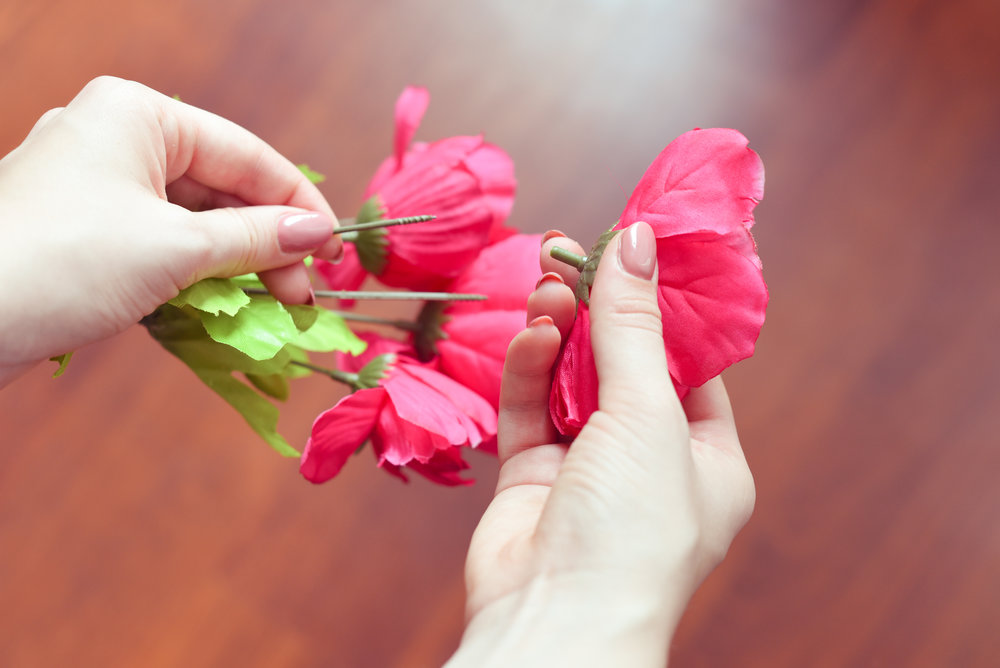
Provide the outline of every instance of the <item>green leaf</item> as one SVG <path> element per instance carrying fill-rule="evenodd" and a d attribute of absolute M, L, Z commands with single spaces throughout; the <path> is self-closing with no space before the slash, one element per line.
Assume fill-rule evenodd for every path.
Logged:
<path fill-rule="evenodd" d="M 277 374 L 263 375 L 248 373 L 246 377 L 252 385 L 266 395 L 281 401 L 286 401 L 290 393 L 290 389 L 287 377 L 283 374 Z"/>
<path fill-rule="evenodd" d="M 52 377 L 55 378 L 60 377 L 66 370 L 71 358 L 72 358 L 73 352 L 72 351 L 58 356 L 51 357 L 50 360 L 59 364 L 58 369 L 54 372 Z"/>
<path fill-rule="evenodd" d="M 288 310 L 294 313 L 304 309 L 308 309 L 316 313 L 316 317 L 312 325 L 300 333 L 294 344 L 299 347 L 310 351 L 321 352 L 339 351 L 357 355 L 361 354 L 365 349 L 367 344 L 356 336 L 343 318 L 325 309 L 305 306 L 288 306 Z"/>
<path fill-rule="evenodd" d="M 250 427 L 280 454 L 287 457 L 297 457 L 301 454 L 291 446 L 277 431 L 279 411 L 276 406 L 228 373 L 217 371 L 192 368 L 201 380 L 241 414 Z"/>
<path fill-rule="evenodd" d="M 223 314 L 217 315 L 206 314 L 201 318 L 205 328 L 211 339 L 232 346 L 255 360 L 264 360 L 274 357 L 287 343 L 296 341 L 299 331 L 285 307 L 271 296 L 255 296 L 250 299 L 249 304 L 232 316 Z"/>
<path fill-rule="evenodd" d="M 316 184 L 320 183 L 326 180 L 326 176 L 313 170 L 306 164 L 299 164 L 298 167 L 300 171 L 304 174 L 311 183 Z"/>
<path fill-rule="evenodd" d="M 316 307 L 303 305 L 286 305 L 285 307 L 291 316 L 296 327 L 300 333 L 310 329 L 316 322 L 322 309 Z"/>
<path fill-rule="evenodd" d="M 142 321 L 149 332 L 163 347 L 182 361 L 209 387 L 240 413 L 249 426 L 280 454 L 291 457 L 300 455 L 277 431 L 278 408 L 273 404 L 234 376 L 234 372 L 241 372 L 249 378 L 269 379 L 287 371 L 297 373 L 302 368 L 288 363 L 293 359 L 299 359 L 303 354 L 300 350 L 282 350 L 271 359 L 255 360 L 229 345 L 215 341 L 209 337 L 201 321 L 203 314 L 189 307 L 179 308 L 164 304 Z"/>
<path fill-rule="evenodd" d="M 202 311 L 216 315 L 222 312 L 232 317 L 245 306 L 250 303 L 250 299 L 236 283 L 230 279 L 218 278 L 209 278 L 198 282 L 181 291 L 177 296 L 167 303 L 178 307 L 188 305 Z"/>

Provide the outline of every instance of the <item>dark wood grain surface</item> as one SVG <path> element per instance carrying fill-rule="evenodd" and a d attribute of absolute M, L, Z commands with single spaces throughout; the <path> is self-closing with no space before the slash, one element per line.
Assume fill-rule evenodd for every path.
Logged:
<path fill-rule="evenodd" d="M 638 177 L 668 140 L 694 126 L 742 129 L 767 165 L 767 193 L 757 212 L 757 235 L 773 300 L 756 357 L 726 373 L 758 491 L 757 511 L 724 563 L 697 594 L 674 642 L 672 660 L 678 666 L 991 666 L 1000 663 L 1000 268 L 1000 3 L 990 0 L 607 2 L 318 1 L 128 2 L 121 0 L 0 0 L 0 153 L 12 149 L 47 108 L 64 104 L 91 77 L 107 73 L 135 79 L 245 124 L 290 157 L 329 174 L 323 189 L 337 212 L 351 216 L 370 173 L 390 149 L 392 102 L 405 83 L 426 84 L 433 94 L 421 139 L 481 131 L 512 154 L 521 183 L 512 221 L 528 232 L 557 227 L 587 242 L 616 218 Z M 61 380 L 44 366 L 0 393 L 0 666 L 434 666 L 446 659 L 458 643 L 462 623 L 464 549 L 495 481 L 495 461 L 475 456 L 476 487 L 445 490 L 419 480 L 404 486 L 360 457 L 330 484 L 314 488 L 256 438 L 234 413 L 138 329 L 79 352 Z M 311 378 L 301 382 L 281 424 L 295 445 L 304 443 L 313 416 L 338 397 L 338 388 Z"/>

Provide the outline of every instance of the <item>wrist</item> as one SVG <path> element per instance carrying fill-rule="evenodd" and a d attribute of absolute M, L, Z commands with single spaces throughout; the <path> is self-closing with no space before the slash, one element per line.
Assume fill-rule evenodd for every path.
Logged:
<path fill-rule="evenodd" d="M 582 666 L 654 666 L 658 668 L 665 665 L 669 644 L 687 600 L 667 601 L 647 585 L 625 581 L 609 583 L 607 578 L 583 574 L 562 574 L 536 577 L 528 586 L 493 602 L 480 610 L 469 620 L 459 648 L 447 668 L 505 666 L 563 665 Z"/>

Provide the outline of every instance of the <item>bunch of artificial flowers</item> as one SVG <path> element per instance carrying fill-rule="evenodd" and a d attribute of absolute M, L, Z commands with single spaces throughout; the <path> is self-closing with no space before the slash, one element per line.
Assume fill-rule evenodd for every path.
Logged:
<path fill-rule="evenodd" d="M 396 102 L 394 152 L 376 169 L 354 223 L 337 230 L 349 244 L 339 265 L 316 259 L 311 268 L 332 289 L 316 295 L 341 299 L 338 312 L 319 306 L 287 306 L 270 297 L 254 275 L 197 282 L 143 320 L 150 334 L 241 414 L 249 425 L 280 454 L 301 458 L 301 474 L 317 484 L 333 477 L 368 442 L 379 467 L 405 480 L 407 470 L 444 485 L 466 484 L 464 452 L 470 447 L 495 452 L 500 376 L 508 344 L 525 325 L 527 300 L 541 276 L 538 264 L 541 236 L 521 234 L 506 225 L 516 189 L 510 156 L 479 136 L 455 136 L 430 143 L 412 142 L 430 100 L 426 89 L 408 87 Z M 585 257 L 559 256 L 580 269 L 578 316 L 557 360 L 551 398 L 551 415 L 558 431 L 571 441 L 597 407 L 597 378 L 590 346 L 587 304 L 594 271 L 611 233 L 642 219 L 650 224 L 657 238 L 659 301 L 664 323 L 664 346 L 677 391 L 681 396 L 752 352 L 764 318 L 767 292 L 751 232 L 752 210 L 763 195 L 763 166 L 740 132 L 710 128 L 685 133 L 662 151 L 639 182 L 617 223 Z M 317 417 L 301 455 L 277 431 L 278 409 L 273 400 L 287 400 L 292 378 L 318 372 L 349 386 L 351 392 Z M 350 310 L 357 298 L 421 298 L 425 303 L 415 321 L 383 321 L 405 334 L 401 338 L 351 330 L 349 322 L 377 320 Z M 335 366 L 314 365 L 309 352 L 335 352 Z M 369 277 L 396 291 L 359 292 Z"/>

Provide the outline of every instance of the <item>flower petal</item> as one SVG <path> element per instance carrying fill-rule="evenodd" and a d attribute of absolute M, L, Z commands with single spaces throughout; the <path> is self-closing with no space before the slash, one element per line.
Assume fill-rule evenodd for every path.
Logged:
<path fill-rule="evenodd" d="M 438 432 L 417 424 L 400 416 L 396 405 L 389 401 L 379 415 L 376 430 L 376 435 L 373 439 L 380 467 L 387 462 L 392 465 L 405 466 L 414 461 L 429 461 L 439 449 L 449 448 L 451 444 Z M 399 385 L 405 385 L 405 381 L 396 384 L 397 396 L 400 395 Z"/>
<path fill-rule="evenodd" d="M 429 104 L 429 91 L 424 87 L 407 86 L 397 100 L 395 110 L 395 122 L 394 153 L 398 167 L 402 168 L 405 153 L 416 131 L 420 124 Z"/>
<path fill-rule="evenodd" d="M 558 431 L 564 436 L 575 437 L 586 423 L 590 416 L 598 407 L 598 378 L 590 340 L 589 309 L 581 302 L 572 328 L 556 361 L 552 389 L 550 395 L 550 415 Z"/>
<path fill-rule="evenodd" d="M 331 289 L 340 290 L 356 290 L 360 288 L 368 274 L 362 266 L 357 252 L 353 244 L 344 244 L 344 253 L 343 260 L 337 265 L 321 259 L 314 259 L 313 267 Z M 344 302 L 354 302 L 354 300 L 340 300 Z"/>
<path fill-rule="evenodd" d="M 657 247 L 660 270 L 658 299 L 664 323 L 664 341 L 671 375 L 682 385 L 698 387 L 737 361 L 751 356 L 765 317 L 768 293 L 759 267 L 740 250 L 747 244 L 739 239 L 721 238 L 710 235 L 695 235 L 691 237 L 679 236 L 658 239 Z M 733 234 L 737 237 L 749 238 L 749 231 L 741 230 Z"/>
<path fill-rule="evenodd" d="M 320 483 L 336 476 L 349 458 L 371 435 L 386 398 L 386 393 L 381 387 L 359 391 L 346 396 L 330 409 L 320 414 L 313 424 L 311 435 L 302 454 L 300 472 L 304 477 L 314 483 Z"/>
<path fill-rule="evenodd" d="M 483 440 L 483 434 L 475 420 L 466 415 L 456 402 L 467 403 L 470 396 L 482 403 L 487 412 L 493 412 L 484 399 L 438 372 L 401 361 L 383 384 L 400 419 L 442 439 L 429 441 L 439 447 L 446 445 L 477 445 Z M 422 441 L 418 444 L 422 449 L 414 450 L 412 457 L 419 457 L 424 462 L 434 453 L 424 448 L 426 442 Z M 394 464 L 402 464 L 406 462 L 390 460 Z"/>
<path fill-rule="evenodd" d="M 501 376 L 507 349 L 515 335 L 525 328 L 526 310 L 516 311 L 487 311 L 480 313 L 461 313 L 452 317 L 443 327 L 448 337 L 437 342 L 441 371 L 486 399 L 494 409 L 498 409 Z"/>
<path fill-rule="evenodd" d="M 407 365 L 406 371 L 441 392 L 459 411 L 469 435 L 467 444 L 475 448 L 483 438 L 488 438 L 496 434 L 497 422 L 497 413 L 486 400 L 461 384 L 434 370 L 423 366 Z M 474 435 L 477 430 L 479 435 Z"/>
<path fill-rule="evenodd" d="M 460 477 L 460 472 L 469 468 L 469 464 L 462 458 L 461 448 L 452 447 L 437 451 L 432 459 L 424 464 L 418 461 L 411 462 L 408 467 L 433 482 L 448 486 L 469 485 L 475 482 L 471 479 L 464 479 Z"/>
<path fill-rule="evenodd" d="M 704 231 L 727 234 L 742 228 L 749 229 L 753 224 L 752 210 L 763 196 L 764 170 L 759 156 L 748 147 L 748 140 L 735 129 L 716 128 L 693 130 L 682 135 L 668 145 L 657 157 L 644 174 L 631 196 L 616 227 L 622 229 L 641 219 L 652 226 L 657 237 Z"/>
<path fill-rule="evenodd" d="M 493 212 L 493 229 L 499 232 L 509 215 L 513 205 L 516 188 L 516 180 L 514 176 L 514 164 L 509 155 L 497 146 L 485 142 L 465 158 L 465 166 L 476 178 L 483 193 L 485 205 Z"/>
<path fill-rule="evenodd" d="M 495 310 L 522 311 L 526 309 L 527 300 L 541 276 L 538 259 L 541 246 L 541 235 L 524 235 L 518 234 L 485 248 L 468 268 L 448 287 L 451 291 L 463 293 L 484 294 L 489 298 L 484 302 L 456 302 L 448 306 L 447 313 L 452 314 Z"/>

